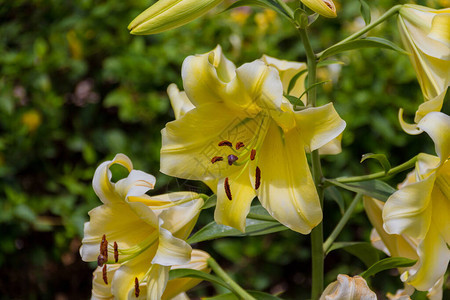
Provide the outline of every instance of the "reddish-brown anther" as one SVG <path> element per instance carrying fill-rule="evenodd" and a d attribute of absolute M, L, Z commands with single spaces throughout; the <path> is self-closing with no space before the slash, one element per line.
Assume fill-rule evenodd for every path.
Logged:
<path fill-rule="evenodd" d="M 253 160 L 255 159 L 256 155 L 256 151 L 257 150 L 253 149 L 252 148 L 250 156 L 250 160 L 254 161 Z"/>
<path fill-rule="evenodd" d="M 118 246 L 118 245 L 115 241 L 114 243 L 114 257 L 115 263 L 117 263 L 119 259 Z"/>
<path fill-rule="evenodd" d="M 215 156 L 211 159 L 211 163 L 215 164 L 214 163 L 219 161 L 223 161 L 223 157 L 219 156 Z"/>
<path fill-rule="evenodd" d="M 136 298 L 138 298 L 140 293 L 139 282 L 138 278 L 136 276 L 135 278 L 135 294 Z"/>
<path fill-rule="evenodd" d="M 228 199 L 231 200 L 232 200 L 232 197 L 229 183 L 228 178 L 229 177 L 225 178 L 224 185 L 225 192 L 227 196 Z"/>
<path fill-rule="evenodd" d="M 237 142 L 235 146 L 236 150 L 238 150 L 243 147 L 245 146 L 243 142 Z"/>
<path fill-rule="evenodd" d="M 260 187 L 261 177 L 261 172 L 259 168 L 260 167 L 256 167 L 255 178 L 255 190 L 256 190 Z"/>
<path fill-rule="evenodd" d="M 227 146 L 232 147 L 232 143 L 230 141 L 226 140 L 220 142 L 219 141 L 218 146 Z"/>
<path fill-rule="evenodd" d="M 107 271 L 107 265 L 104 265 L 102 270 L 103 280 L 106 285 L 108 284 Z"/>

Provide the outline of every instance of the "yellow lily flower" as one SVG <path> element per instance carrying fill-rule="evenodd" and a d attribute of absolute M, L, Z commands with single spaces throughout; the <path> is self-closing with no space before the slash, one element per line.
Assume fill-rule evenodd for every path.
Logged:
<path fill-rule="evenodd" d="M 222 2 L 224 0 L 159 0 L 139 15 L 129 24 L 128 29 L 131 30 L 131 34 L 140 35 L 154 34 L 179 27 L 201 16 Z"/>
<path fill-rule="evenodd" d="M 403 234 L 389 234 L 384 230 L 383 225 L 382 213 L 384 206 L 384 202 L 368 197 L 364 197 L 364 206 L 369 219 L 371 223 L 374 227 L 371 233 L 371 241 L 374 247 L 384 252 L 391 257 L 404 257 L 419 261 L 418 246 L 421 240 L 411 238 Z M 437 300 L 442 299 L 443 289 L 442 289 L 444 278 L 443 274 L 438 280 L 428 291 L 428 299 Z M 395 295 L 388 293 L 387 297 L 391 300 L 398 300 L 409 299 L 416 289 L 407 283 L 405 283 L 405 289 L 397 291 Z M 409 173 L 404 182 L 399 185 L 399 189 L 415 182 L 415 171 Z M 411 272 L 417 272 L 417 268 L 421 265 L 419 263 L 409 268 L 399 268 L 400 273 Z"/>
<path fill-rule="evenodd" d="M 322 214 L 318 197 L 310 172 L 304 149 L 313 150 L 320 148 L 338 136 L 345 129 L 345 123 L 339 116 L 331 103 L 320 107 L 294 111 L 292 105 L 283 96 L 283 86 L 278 70 L 259 60 L 245 64 L 238 68 L 224 56 L 219 46 L 211 52 L 186 58 L 182 67 L 182 73 L 185 95 L 175 91 L 179 103 L 185 103 L 188 99 L 195 108 L 190 109 L 173 122 L 169 122 L 162 131 L 161 171 L 169 175 L 189 179 L 216 182 L 217 200 L 215 218 L 218 223 L 227 225 L 244 231 L 246 217 L 253 199 L 256 195 L 263 205 L 274 218 L 293 230 L 306 234 L 322 220 Z"/>
<path fill-rule="evenodd" d="M 189 278 L 176 278 L 178 279 L 169 280 L 161 299 L 164 300 L 173 299 L 171 300 L 180 299 L 190 299 L 186 297 L 184 292 L 192 288 L 201 282 L 201 279 Z M 99 299 L 114 299 L 111 289 L 111 286 L 104 283 L 103 276 L 103 271 L 101 267 L 97 267 L 93 274 L 92 300 Z M 190 261 L 185 264 L 172 266 L 171 269 L 176 269 L 183 268 L 192 269 L 208 273 L 210 272 L 210 268 L 208 267 L 207 260 L 210 257 L 209 254 L 201 250 L 193 249 L 192 252 Z M 134 299 L 147 299 L 147 283 L 145 282 L 139 284 L 139 297 Z M 120 268 L 121 264 L 110 264 L 107 269 L 107 278 L 113 278 L 116 271 Z"/>
<path fill-rule="evenodd" d="M 420 240 L 417 247 L 418 263 L 412 268 L 403 274 L 403 279 L 419 290 L 429 290 L 445 272 L 450 258 L 450 251 L 447 246 L 450 242 L 450 145 L 450 117 L 440 112 L 431 112 L 421 119 L 417 126 L 417 130 L 426 132 L 434 142 L 437 155 L 419 154 L 414 176 L 409 176 L 408 181 L 396 192 L 389 197 L 383 209 L 384 230 L 390 234 L 402 234 L 410 239 Z"/>
<path fill-rule="evenodd" d="M 331 0 L 302 0 L 300 1 L 312 10 L 325 17 L 329 18 L 333 18 L 337 17 L 336 8 L 334 2 Z"/>
<path fill-rule="evenodd" d="M 363 277 L 359 276 L 350 277 L 349 275 L 339 274 L 336 281 L 329 284 L 325 289 L 320 298 L 320 300 L 358 300 L 362 299 L 369 300 L 376 300 L 377 298 L 376 294 L 368 287 L 367 283 Z"/>
<path fill-rule="evenodd" d="M 198 194 L 190 192 L 182 192 L 153 196 L 149 196 L 145 193 L 154 187 L 155 177 L 149 174 L 133 169 L 132 163 L 127 156 L 118 153 L 113 160 L 102 163 L 96 170 L 93 180 L 93 187 L 95 192 L 104 204 L 89 211 L 90 221 L 85 224 L 84 233 L 80 253 L 84 261 L 97 261 L 100 269 L 96 271 L 98 276 L 94 278 L 94 289 L 93 296 L 100 296 L 108 291 L 118 299 L 130 299 L 140 297 L 146 297 L 150 299 L 161 299 L 168 280 L 168 273 L 171 266 L 185 264 L 191 259 L 191 248 L 185 240 L 191 232 L 200 212 L 203 201 Z M 111 172 L 109 168 L 115 164 L 121 165 L 130 171 L 129 176 L 115 183 L 111 182 Z M 101 270 L 103 285 L 99 278 Z"/>
<path fill-rule="evenodd" d="M 419 106 L 415 116 L 415 123 L 417 123 L 429 112 L 441 110 L 446 92 L 450 82 L 450 8 L 437 10 L 418 5 L 406 4 L 400 10 L 398 20 L 398 24 L 403 43 L 407 51 L 411 53 L 410 59 L 415 71 L 425 99 L 425 102 Z M 410 125 L 406 123 L 400 118 L 403 129 L 407 132 L 413 134 L 415 125 Z"/>

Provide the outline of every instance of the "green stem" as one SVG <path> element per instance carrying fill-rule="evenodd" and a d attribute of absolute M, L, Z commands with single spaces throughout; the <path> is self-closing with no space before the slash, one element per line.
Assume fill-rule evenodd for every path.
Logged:
<path fill-rule="evenodd" d="M 362 199 L 362 194 L 357 194 L 354 198 L 350 205 L 333 231 L 324 243 L 323 246 L 323 250 L 325 254 L 328 251 L 332 244 L 340 233 L 348 221 L 354 210 L 359 201 Z"/>
<path fill-rule="evenodd" d="M 323 290 L 324 276 L 324 264 L 323 241 L 323 225 L 322 222 L 312 230 L 311 235 L 312 270 L 312 277 L 311 300 L 318 300 Z M 316 106 L 316 89 L 314 86 L 316 83 L 316 72 L 317 64 L 316 57 L 310 43 L 306 29 L 298 28 L 304 46 L 307 58 L 308 78 L 307 91 L 308 105 L 313 107 Z M 322 184 L 323 177 L 320 158 L 318 150 L 314 150 L 311 154 L 312 170 L 314 181 L 320 201 L 321 208 L 323 205 L 323 200 L 324 190 Z"/>
<path fill-rule="evenodd" d="M 379 172 L 367 175 L 360 176 L 346 177 L 339 177 L 334 180 L 341 183 L 345 183 L 358 182 L 376 179 L 382 178 L 394 175 L 398 173 L 409 169 L 414 167 L 417 161 L 417 156 L 414 157 L 401 165 L 400 165 L 390 169 L 388 172 Z"/>
<path fill-rule="evenodd" d="M 256 219 L 254 220 L 271 221 L 276 222 L 276 220 L 272 217 L 268 215 L 263 215 L 251 213 L 250 212 L 247 216 L 247 218 Z"/>
<path fill-rule="evenodd" d="M 399 11 L 402 6 L 403 5 L 396 5 L 383 14 L 380 18 L 366 26 L 357 32 L 353 34 L 334 45 L 330 47 L 330 48 L 339 45 L 346 43 L 346 42 L 354 40 L 358 38 L 372 29 L 382 23 L 389 18 L 394 15 Z M 317 57 L 320 58 L 320 57 L 323 53 L 329 49 L 329 48 L 325 50 L 317 54 Z"/>
<path fill-rule="evenodd" d="M 240 297 L 241 299 L 250 300 L 257 300 L 249 294 L 232 279 L 220 266 L 211 256 L 207 260 L 208 265 L 209 265 L 216 275 L 221 278 L 224 282 L 226 282 L 236 295 Z"/>

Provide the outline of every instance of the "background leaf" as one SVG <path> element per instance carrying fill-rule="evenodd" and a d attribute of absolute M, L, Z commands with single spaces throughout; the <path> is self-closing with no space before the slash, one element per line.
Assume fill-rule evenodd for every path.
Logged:
<path fill-rule="evenodd" d="M 382 271 L 394 268 L 405 267 L 409 267 L 415 264 L 417 260 L 412 260 L 407 258 L 401 257 L 390 257 L 379 261 L 372 265 L 372 266 L 362 273 L 359 275 L 367 279 Z"/>
<path fill-rule="evenodd" d="M 214 275 L 196 270 L 192 269 L 174 269 L 169 271 L 169 280 L 179 278 L 189 277 L 190 278 L 196 278 L 211 282 L 217 284 L 218 284 L 230 290 L 232 290 L 231 289 L 227 283 L 220 278 Z"/>
<path fill-rule="evenodd" d="M 366 24 L 366 25 L 370 24 L 371 20 L 371 14 L 370 7 L 365 0 L 359 0 L 361 5 L 360 9 L 361 13 L 362 16 Z"/>
<path fill-rule="evenodd" d="M 378 154 L 368 153 L 363 155 L 362 156 L 361 163 L 368 159 L 376 159 L 380 164 L 384 170 L 386 175 L 391 168 L 391 165 L 389 161 L 385 155 L 383 154 Z"/>
<path fill-rule="evenodd" d="M 327 180 L 327 182 L 350 191 L 363 194 L 385 202 L 396 190 L 386 183 L 382 181 L 378 180 L 372 180 L 359 182 L 349 183 L 341 183 L 335 180 Z"/>
<path fill-rule="evenodd" d="M 368 267 L 369 267 L 376 263 L 379 259 L 379 250 L 373 247 L 370 243 L 366 242 L 334 242 L 330 248 L 327 252 L 327 254 L 333 250 L 342 249 L 353 255 L 357 257 Z"/>

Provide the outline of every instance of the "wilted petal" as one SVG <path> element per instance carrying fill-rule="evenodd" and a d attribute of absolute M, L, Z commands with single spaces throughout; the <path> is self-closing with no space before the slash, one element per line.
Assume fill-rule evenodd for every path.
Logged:
<path fill-rule="evenodd" d="M 261 185 L 257 191 L 258 197 L 262 204 L 273 217 L 286 226 L 297 232 L 304 234 L 308 234 L 322 219 L 322 213 L 318 196 L 314 185 L 305 154 L 302 150 L 304 147 L 300 133 L 296 128 L 285 133 L 272 122 L 269 128 L 266 138 L 259 154 L 259 159 L 256 163 L 261 172 Z"/>
<path fill-rule="evenodd" d="M 140 35 L 153 34 L 179 27 L 199 17 L 222 2 L 224 0 L 159 0 L 139 15 L 129 24 L 128 28 L 132 34 Z"/>
<path fill-rule="evenodd" d="M 225 189 L 225 179 L 220 180 L 217 187 L 217 202 L 215 212 L 215 220 L 217 223 L 233 227 L 243 232 L 245 232 L 246 217 L 250 209 L 250 206 L 252 201 L 256 195 L 256 193 L 250 181 L 248 171 L 246 170 L 241 173 L 234 174 L 228 178 L 229 191 L 232 199 L 229 199 Z"/>
<path fill-rule="evenodd" d="M 329 103 L 323 106 L 310 108 L 295 113 L 297 125 L 301 130 L 301 137 L 305 144 L 308 151 L 312 151 L 320 148 L 339 136 L 342 133 L 346 126 L 345 121 L 340 118 L 332 103 Z"/>
<path fill-rule="evenodd" d="M 338 274 L 337 281 L 333 282 L 326 287 L 323 293 L 320 298 L 320 300 L 377 300 L 376 294 L 369 288 L 366 281 L 362 277 L 358 276 L 350 277 L 348 275 Z"/>

